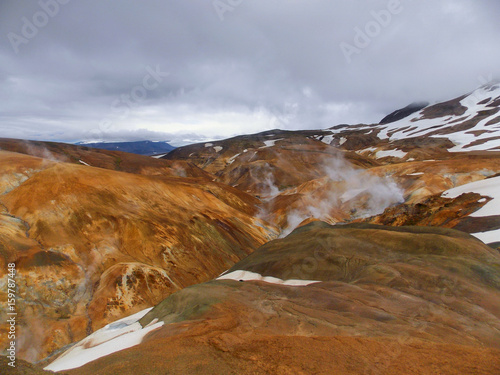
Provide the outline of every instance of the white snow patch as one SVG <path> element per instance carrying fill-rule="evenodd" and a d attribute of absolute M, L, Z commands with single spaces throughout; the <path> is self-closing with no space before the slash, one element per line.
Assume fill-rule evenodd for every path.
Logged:
<path fill-rule="evenodd" d="M 477 181 L 467 184 L 445 191 L 442 195 L 443 197 L 454 198 L 464 193 L 472 192 L 491 197 L 494 198 L 479 210 L 470 215 L 472 217 L 480 217 L 498 215 L 500 212 L 500 177 L 495 177 Z"/>
<path fill-rule="evenodd" d="M 377 150 L 375 147 L 368 147 L 370 148 L 366 148 L 361 150 L 355 151 L 357 152 L 355 153 L 362 154 L 366 152 L 373 152 Z"/>
<path fill-rule="evenodd" d="M 347 138 L 343 137 L 341 137 L 339 143 L 339 145 L 343 145 L 347 140 Z"/>
<path fill-rule="evenodd" d="M 385 150 L 377 151 L 376 156 L 377 159 L 387 157 L 392 157 L 403 158 L 408 154 L 405 152 L 397 149 L 395 150 Z"/>
<path fill-rule="evenodd" d="M 214 150 L 218 153 L 219 152 L 224 148 L 220 146 L 216 146 L 212 148 L 214 148 Z"/>
<path fill-rule="evenodd" d="M 378 134 L 379 139 L 386 139 L 390 137 L 388 135 L 389 127 L 384 127 L 386 128 L 382 128 L 382 129 Z"/>
<path fill-rule="evenodd" d="M 500 211 L 500 176 L 477 181 L 467 184 L 445 191 L 442 195 L 443 197 L 454 198 L 464 193 L 472 192 L 493 198 L 487 204 L 477 211 L 470 215 L 472 217 L 482 217 L 498 215 Z M 500 241 L 500 230 L 492 230 L 492 231 L 473 233 L 471 234 L 486 243 L 488 243 Z M 484 203 L 484 197 L 479 201 Z"/>
<path fill-rule="evenodd" d="M 500 241 L 500 229 L 496 230 L 494 230 L 486 232 L 472 233 L 472 235 L 484 242 L 486 244 Z"/>
<path fill-rule="evenodd" d="M 150 156 L 153 158 L 158 159 L 162 157 L 167 155 L 167 153 L 163 153 L 165 154 L 159 154 Z"/>
<path fill-rule="evenodd" d="M 280 138 L 282 139 L 268 140 L 264 141 L 265 146 L 259 147 L 260 149 L 265 148 L 271 147 L 275 145 L 276 142 L 284 139 L 285 138 Z"/>
<path fill-rule="evenodd" d="M 332 135 L 328 135 L 323 137 L 321 140 L 321 142 L 326 143 L 324 144 L 330 145 L 334 137 L 333 133 Z"/>
<path fill-rule="evenodd" d="M 232 157 L 228 159 L 228 164 L 232 164 L 239 155 L 241 155 L 241 153 L 239 153 L 237 154 Z"/>
<path fill-rule="evenodd" d="M 205 143 L 205 148 L 212 147 L 213 145 L 213 143 Z"/>
<path fill-rule="evenodd" d="M 223 275 L 217 278 L 217 280 L 223 280 L 228 279 L 238 281 L 263 281 L 268 283 L 275 284 L 293 286 L 304 286 L 312 284 L 321 282 L 322 281 L 308 280 L 300 280 L 296 279 L 284 280 L 277 278 L 269 276 L 263 276 L 257 273 L 252 272 L 250 271 L 238 270 L 227 274 L 223 274 Z"/>
<path fill-rule="evenodd" d="M 85 162 L 81 160 L 79 160 L 80 163 L 87 166 L 91 166 Z"/>
<path fill-rule="evenodd" d="M 77 143 L 76 144 L 76 145 L 80 145 L 96 143 L 105 143 L 109 142 L 108 140 L 100 139 L 94 139 L 90 140 L 87 140 L 81 141 Z"/>
<path fill-rule="evenodd" d="M 130 316 L 109 324 L 90 335 L 66 351 L 58 358 L 44 369 L 57 372 L 77 368 L 97 359 L 108 355 L 140 344 L 146 334 L 162 326 L 164 322 L 154 322 L 143 328 L 138 321 L 153 308 L 149 308 Z"/>
<path fill-rule="evenodd" d="M 415 172 L 417 173 L 412 173 L 406 175 L 408 176 L 413 176 L 424 175 L 424 172 Z"/>

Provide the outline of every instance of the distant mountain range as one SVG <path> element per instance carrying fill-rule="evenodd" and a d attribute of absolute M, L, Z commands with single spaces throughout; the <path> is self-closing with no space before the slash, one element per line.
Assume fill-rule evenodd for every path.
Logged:
<path fill-rule="evenodd" d="M 146 141 L 122 142 L 94 142 L 90 143 L 84 142 L 79 142 L 75 144 L 81 145 L 93 148 L 116 151 L 120 151 L 142 155 L 162 155 L 166 154 L 176 148 L 165 141 L 154 141 L 144 140 Z"/>

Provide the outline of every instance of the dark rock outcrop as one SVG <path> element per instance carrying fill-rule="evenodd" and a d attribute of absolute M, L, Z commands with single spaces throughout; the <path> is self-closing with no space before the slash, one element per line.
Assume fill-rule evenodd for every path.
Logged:
<path fill-rule="evenodd" d="M 398 121 L 411 115 L 412 114 L 421 110 L 429 105 L 429 102 L 414 102 L 403 108 L 395 111 L 383 118 L 378 124 L 386 124 Z"/>

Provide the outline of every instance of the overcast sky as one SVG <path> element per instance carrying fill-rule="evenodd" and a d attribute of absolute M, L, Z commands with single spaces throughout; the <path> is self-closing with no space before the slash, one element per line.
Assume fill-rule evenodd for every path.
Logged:
<path fill-rule="evenodd" d="M 486 0 L 384 0 L 214 0 L 44 0 L 38 1 L 0 0 L 0 137 L 66 141 L 98 139 L 113 140 L 171 140 L 175 145 L 273 129 L 309 129 L 330 127 L 342 123 L 376 123 L 387 114 L 414 101 L 426 100 L 432 102 L 452 98 L 473 90 L 492 77 L 500 77 L 500 1 Z"/>

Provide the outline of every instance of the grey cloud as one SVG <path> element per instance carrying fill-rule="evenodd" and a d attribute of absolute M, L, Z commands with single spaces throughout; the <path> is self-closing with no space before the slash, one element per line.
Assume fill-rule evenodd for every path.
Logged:
<path fill-rule="evenodd" d="M 13 32 L 22 36 L 23 16 L 30 20 L 41 9 L 38 1 L 24 2 L 5 0 L 0 5 L 0 134 L 6 136 L 61 140 L 76 140 L 98 129 L 103 137 L 137 138 L 141 136 L 196 140 L 235 135 L 239 132 L 255 132 L 275 127 L 291 129 L 320 128 L 342 123 L 377 122 L 387 113 L 416 100 L 434 101 L 458 96 L 481 85 L 481 77 L 500 76 L 500 51 L 497 47 L 500 28 L 497 21 L 500 9 L 498 2 L 461 0 L 423 1 L 400 0 L 400 13 L 390 15 L 389 21 L 348 63 L 340 46 L 343 42 L 355 46 L 356 28 L 363 30 L 375 19 L 374 12 L 384 12 L 392 1 L 344 1 L 338 0 L 284 1 L 244 0 L 220 20 L 212 1 L 131 1 L 73 0 L 59 6 L 57 14 L 15 53 L 7 36 Z M 121 116 L 103 131 L 102 122 L 115 114 L 113 104 L 143 82 L 148 66 L 158 66 L 170 74 L 153 90 L 148 90 L 145 98 L 131 106 L 127 116 Z M 152 133 L 140 132 L 135 129 L 145 129 Z M 45 4 L 56 0 L 40 0 Z"/>

